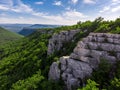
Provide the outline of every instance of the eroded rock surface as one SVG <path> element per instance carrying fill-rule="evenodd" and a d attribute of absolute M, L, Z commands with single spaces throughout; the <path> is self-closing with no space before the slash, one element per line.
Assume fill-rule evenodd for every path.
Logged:
<path fill-rule="evenodd" d="M 49 41 L 48 48 L 48 52 L 47 50 L 48 55 L 52 54 L 56 51 L 58 51 L 62 48 L 64 44 L 73 40 L 74 40 L 74 36 L 79 32 L 81 31 L 79 30 L 71 30 L 67 31 L 63 31 L 57 34 L 54 34 Z"/>
<path fill-rule="evenodd" d="M 81 41 L 79 41 L 73 52 L 70 56 L 64 56 L 60 58 L 59 63 L 54 62 L 51 66 L 50 69 L 49 75 L 49 79 L 58 80 L 61 78 L 65 83 L 66 85 L 68 90 L 72 90 L 73 87 L 76 88 L 79 86 L 84 84 L 84 80 L 91 76 L 92 71 L 97 68 L 99 64 L 101 59 L 107 60 L 109 63 L 113 64 L 118 60 L 120 60 L 120 36 L 119 34 L 115 34 L 97 33 L 90 33 L 88 37 L 85 38 Z"/>

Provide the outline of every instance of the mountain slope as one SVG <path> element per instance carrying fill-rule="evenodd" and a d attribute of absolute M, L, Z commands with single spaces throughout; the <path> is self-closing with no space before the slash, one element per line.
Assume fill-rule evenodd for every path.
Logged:
<path fill-rule="evenodd" d="M 6 30 L 6 29 L 0 27 L 0 44 L 2 44 L 12 41 L 17 40 L 23 37 L 23 36 L 20 35 Z"/>
<path fill-rule="evenodd" d="M 115 33 L 120 33 L 120 19 L 117 20 L 112 22 L 106 21 L 101 21 L 101 19 L 96 19 L 96 20 L 92 22 L 88 21 L 71 26 L 66 26 L 53 29 L 51 31 L 49 30 L 45 33 L 41 33 L 41 30 L 39 30 L 28 36 L 19 41 L 13 42 L 12 44 L 8 44 L 7 46 L 0 47 L 0 90 L 63 90 L 64 84 L 62 83 L 62 79 L 60 82 L 54 83 L 52 81 L 48 81 L 48 74 L 50 66 L 53 62 L 58 61 L 57 63 L 59 63 L 59 57 L 69 55 L 73 50 L 76 45 L 76 43 L 86 36 L 91 32 L 96 32 Z M 59 33 L 59 32 L 67 30 L 74 30 L 77 29 L 81 30 L 81 32 L 74 36 L 77 38 L 71 42 L 65 43 L 63 43 L 63 49 L 59 49 L 61 50 L 57 52 L 55 52 L 51 55 L 47 55 L 48 43 L 48 42 L 53 34 Z M 114 55 L 114 52 L 110 52 L 113 53 Z M 57 43 L 55 42 L 54 42 L 55 44 Z M 59 37 L 58 40 L 59 42 Z M 115 90 L 116 90 L 116 89 L 112 89 Z M 120 89 L 117 89 L 118 90 L 120 90 Z"/>
<path fill-rule="evenodd" d="M 17 81 L 26 79 L 26 81 L 30 79 L 31 78 L 33 78 L 37 84 L 39 82 L 38 77 L 39 79 L 43 76 L 40 75 L 40 72 L 41 70 L 43 75 L 44 66 L 47 65 L 44 61 L 43 59 L 47 58 L 46 57 L 47 52 L 47 48 L 48 38 L 51 36 L 48 34 L 41 34 L 40 32 L 36 32 L 30 36 L 27 37 L 23 39 L 17 43 L 13 43 L 11 47 L 9 45 L 0 49 L 1 50 L 0 59 L 0 90 L 4 89 L 5 90 L 9 90 L 13 84 L 13 88 L 17 88 L 16 87 Z M 24 90 L 31 90 L 26 87 L 27 89 Z M 23 90 L 25 88 L 23 88 L 19 90 Z M 5 69 L 4 67 L 7 65 L 7 66 Z M 7 82 L 3 82 L 6 80 L 7 80 Z M 33 85 L 35 84 L 33 81 Z M 15 89 L 13 90 L 17 90 L 19 89 Z M 7 73 L 8 75 L 6 78 Z M 36 76 L 37 74 L 37 77 L 33 77 Z M 50 63 L 51 65 L 50 61 L 48 64 Z M 15 82 L 16 84 L 14 84 Z M 29 79 L 28 78 L 29 76 Z M 37 79 L 37 82 L 36 80 Z M 31 82 L 32 84 L 32 81 Z"/>

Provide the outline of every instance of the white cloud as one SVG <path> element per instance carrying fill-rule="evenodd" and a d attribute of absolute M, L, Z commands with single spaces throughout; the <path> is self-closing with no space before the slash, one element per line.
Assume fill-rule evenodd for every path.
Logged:
<path fill-rule="evenodd" d="M 107 20 L 113 20 L 119 17 L 120 15 L 119 11 L 120 13 L 120 0 L 111 0 L 110 2 L 99 11 L 99 16 L 101 16 L 105 18 Z"/>
<path fill-rule="evenodd" d="M 95 4 L 97 2 L 94 0 L 84 0 L 82 1 L 86 4 Z"/>
<path fill-rule="evenodd" d="M 0 10 L 5 10 L 3 11 L 9 10 L 9 8 L 3 5 L 0 5 Z"/>
<path fill-rule="evenodd" d="M 0 22 L 5 23 L 30 23 L 34 24 L 35 23 L 50 24 L 74 24 L 79 20 L 83 21 L 87 19 L 85 18 L 89 18 L 87 16 L 82 13 L 75 10 L 71 10 L 70 7 L 68 10 L 58 14 L 59 15 L 51 15 L 47 13 L 39 12 L 37 12 L 34 10 L 29 6 L 25 4 L 20 0 L 11 0 L 13 4 L 9 5 L 10 4 L 4 4 L 0 5 L 0 8 L 4 11 L 9 11 L 19 13 L 21 13 L 25 15 L 25 14 L 29 14 L 31 16 L 25 17 L 21 15 L 18 15 L 18 17 L 13 18 L 8 15 L 6 16 L 2 16 L 1 14 L 0 21 Z M 55 5 L 62 5 L 62 3 L 60 0 L 58 3 L 57 1 Z M 16 6 L 14 6 L 14 3 L 16 3 Z M 14 2 L 15 1 L 17 2 Z"/>
<path fill-rule="evenodd" d="M 77 0 L 71 0 L 72 2 L 73 3 L 75 4 L 79 1 Z"/>
<path fill-rule="evenodd" d="M 111 1 L 116 2 L 120 1 L 120 0 L 113 0 Z"/>
<path fill-rule="evenodd" d="M 32 15 L 40 17 L 48 14 L 46 13 L 38 12 L 35 12 L 31 13 Z"/>
<path fill-rule="evenodd" d="M 4 3 L 0 3 L 0 10 L 7 11 L 20 12 L 26 13 L 25 12 L 27 13 L 32 12 L 33 12 L 33 9 L 29 6 L 24 4 L 24 2 L 23 4 L 21 0 L 10 0 L 12 2 L 6 3 L 2 2 Z M 10 3 L 10 4 L 9 5 L 9 3 Z M 9 1 L 9 0 L 8 0 L 8 1 Z"/>
<path fill-rule="evenodd" d="M 103 7 L 102 10 L 98 11 L 101 13 L 107 14 L 105 13 L 109 14 L 114 13 L 119 13 L 120 11 L 120 0 L 112 0 L 111 3 L 106 6 Z"/>
<path fill-rule="evenodd" d="M 77 20 L 88 17 L 82 14 L 84 13 L 79 12 L 75 10 L 69 10 L 71 11 L 67 11 L 63 13 L 63 17 L 66 17 L 66 19 L 71 20 Z"/>
<path fill-rule="evenodd" d="M 30 7 L 22 3 L 17 6 L 12 8 L 11 10 L 15 12 L 21 12 L 26 13 L 24 12 L 28 13 L 33 12 L 33 9 Z"/>
<path fill-rule="evenodd" d="M 44 4 L 44 2 L 40 2 L 42 1 L 38 2 L 35 2 L 35 4 L 40 5 Z"/>
<path fill-rule="evenodd" d="M 110 10 L 110 6 L 105 6 L 102 10 L 98 11 L 101 13 L 105 12 L 109 10 Z"/>
<path fill-rule="evenodd" d="M 113 8 L 112 7 L 111 12 L 120 12 L 120 6 L 117 6 Z"/>
<path fill-rule="evenodd" d="M 69 7 L 64 8 L 67 10 L 71 10 L 71 8 Z"/>
<path fill-rule="evenodd" d="M 62 2 L 60 1 L 54 1 L 53 5 L 60 6 L 62 5 Z"/>
<path fill-rule="evenodd" d="M 111 5 L 115 5 L 120 4 L 120 0 L 112 0 L 112 1 Z"/>
<path fill-rule="evenodd" d="M 4 16 L 3 18 L 1 15 L 0 20 L 0 22 L 5 23 L 29 23 L 33 24 L 37 23 L 46 24 L 64 24 L 68 25 L 72 24 L 76 24 L 79 20 L 84 21 L 87 19 L 85 18 L 89 18 L 87 16 L 82 13 L 75 10 L 70 10 L 72 11 L 66 11 L 60 14 L 56 15 L 43 14 L 39 12 L 40 13 L 36 13 L 36 15 L 34 15 L 38 17 L 29 17 L 18 16 L 18 18 L 10 18 L 10 16 L 6 17 Z"/>
<path fill-rule="evenodd" d="M 87 16 L 82 13 L 75 10 L 68 10 L 70 11 L 66 11 L 58 15 L 47 15 L 43 16 L 44 18 L 54 22 L 54 24 L 74 24 L 78 22 L 79 20 L 84 21 L 85 21 L 86 17 L 87 18 L 89 17 Z"/>
<path fill-rule="evenodd" d="M 12 1 L 12 4 L 9 5 L 9 2 L 8 4 L 4 3 L 0 4 L 0 10 L 6 11 L 10 11 L 18 13 L 22 13 L 27 14 L 27 13 L 35 16 L 41 16 L 45 14 L 41 12 L 38 12 L 34 11 L 31 7 L 25 4 L 20 0 L 17 0 L 14 2 L 14 0 L 10 0 Z M 15 6 L 14 7 L 14 3 L 17 5 Z M 10 1 L 10 3 L 11 3 L 11 2 Z M 12 6 L 11 7 L 11 5 L 12 5 Z"/>

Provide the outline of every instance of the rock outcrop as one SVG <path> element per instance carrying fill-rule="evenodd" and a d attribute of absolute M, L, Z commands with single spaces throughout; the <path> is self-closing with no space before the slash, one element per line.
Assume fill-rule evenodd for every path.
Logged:
<path fill-rule="evenodd" d="M 60 79 L 62 79 L 65 83 L 68 89 L 68 90 L 72 90 L 72 88 L 77 88 L 79 86 L 84 84 L 84 80 L 91 76 L 93 70 L 97 68 L 99 64 L 101 59 L 107 60 L 109 63 L 113 64 L 118 60 L 120 60 L 120 36 L 119 34 L 115 34 L 97 33 L 90 33 L 88 37 L 84 38 L 82 41 L 79 41 L 73 52 L 70 56 L 64 56 L 60 58 L 59 62 L 55 62 L 51 65 L 49 73 L 49 79 L 55 80 L 56 81 Z"/>
<path fill-rule="evenodd" d="M 57 34 L 54 34 L 49 41 L 48 48 L 48 52 L 47 50 L 48 55 L 52 54 L 56 51 L 58 51 L 62 48 L 64 44 L 73 40 L 74 40 L 74 36 L 79 32 L 81 31 L 79 30 L 71 30 L 67 31 L 63 31 Z"/>

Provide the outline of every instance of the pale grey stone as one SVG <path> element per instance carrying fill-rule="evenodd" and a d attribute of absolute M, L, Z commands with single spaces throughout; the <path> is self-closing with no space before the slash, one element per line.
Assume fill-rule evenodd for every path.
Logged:
<path fill-rule="evenodd" d="M 115 49 L 115 45 L 107 43 L 102 43 L 100 46 L 100 48 L 104 51 L 113 51 Z"/>
<path fill-rule="evenodd" d="M 62 75 L 62 78 L 65 82 L 67 79 L 68 75 L 69 74 L 64 72 Z"/>
<path fill-rule="evenodd" d="M 107 40 L 106 38 L 107 42 L 112 43 L 114 43 L 114 39 L 112 38 L 107 38 Z"/>
<path fill-rule="evenodd" d="M 114 38 L 115 35 L 113 34 L 108 34 L 110 33 L 104 35 L 108 38 Z"/>
<path fill-rule="evenodd" d="M 61 76 L 67 87 L 68 90 L 72 90 L 72 87 L 76 87 L 76 88 L 82 83 L 84 83 L 84 80 L 89 77 L 90 77 L 93 71 L 94 70 L 98 68 L 99 64 L 102 59 L 106 60 L 113 65 L 115 64 L 117 60 L 120 60 L 120 36 L 119 34 L 115 34 L 97 33 L 90 33 L 88 37 L 85 38 L 78 42 L 77 46 L 75 47 L 73 51 L 70 55 L 71 56 L 64 56 L 60 58 L 60 64 L 54 63 L 51 65 L 49 73 L 49 77 L 53 79 L 54 80 L 59 80 Z M 60 40 L 64 40 L 65 37 L 64 36 L 67 35 L 70 37 L 72 37 L 70 30 L 69 32 L 63 32 L 62 35 L 63 37 L 58 37 L 60 38 L 59 43 L 58 41 L 60 48 L 62 44 Z M 56 48 L 52 48 L 54 47 L 54 42 L 49 45 L 52 46 L 49 50 L 53 50 Z M 65 40 L 68 40 L 68 36 L 67 39 Z M 75 33 L 75 31 L 72 32 Z M 60 49 L 59 46 L 58 48 Z M 57 36 L 56 37 L 57 39 Z"/>
<path fill-rule="evenodd" d="M 78 79 L 72 78 L 71 77 L 67 79 L 67 86 L 68 90 L 72 90 L 72 88 L 77 89 L 78 85 L 79 87 L 80 81 Z"/>
<path fill-rule="evenodd" d="M 92 43 L 94 42 L 90 42 L 86 45 L 88 45 L 88 49 L 98 49 L 98 48 L 100 45 L 100 43 L 95 43 L 97 42 Z"/>
<path fill-rule="evenodd" d="M 98 58 L 105 52 L 103 51 L 91 50 L 90 55 L 91 56 L 94 58 Z"/>
<path fill-rule="evenodd" d="M 115 45 L 115 47 L 113 51 L 120 52 L 120 45 Z"/>
<path fill-rule="evenodd" d="M 79 55 L 80 56 L 86 56 L 90 54 L 90 50 L 89 49 L 77 48 L 77 46 L 74 50 L 75 54 Z"/>
<path fill-rule="evenodd" d="M 49 39 L 48 49 L 47 53 L 48 55 L 52 54 L 56 51 L 58 51 L 63 47 L 64 43 L 70 42 L 71 40 L 71 43 L 75 35 L 79 32 L 81 31 L 79 30 L 70 30 L 68 31 L 63 31 L 57 34 L 55 34 L 50 38 L 52 39 Z"/>
<path fill-rule="evenodd" d="M 114 38 L 119 39 L 120 39 L 120 34 L 114 34 Z"/>
<path fill-rule="evenodd" d="M 84 62 L 89 63 L 90 59 L 89 57 L 81 56 L 79 60 Z"/>
<path fill-rule="evenodd" d="M 82 62 L 71 59 L 69 59 L 68 62 L 68 68 L 70 68 L 73 72 L 74 77 L 83 79 L 84 78 L 87 76 L 89 76 L 92 72 L 92 70 L 90 66 L 89 65 L 89 64 Z M 84 73 L 85 70 L 86 73 Z"/>
<path fill-rule="evenodd" d="M 120 39 L 113 39 L 113 43 L 116 44 L 120 44 Z"/>
<path fill-rule="evenodd" d="M 77 48 L 83 48 L 88 49 L 87 44 L 82 41 L 80 41 L 79 43 L 78 41 Z"/>
<path fill-rule="evenodd" d="M 80 58 L 77 54 L 73 53 L 71 53 L 70 57 L 71 59 L 75 59 L 80 60 Z"/>
<path fill-rule="evenodd" d="M 58 63 L 54 62 L 50 67 L 49 76 L 49 80 L 51 80 L 51 79 L 56 81 L 59 80 L 60 76 L 60 69 L 58 67 Z"/>
<path fill-rule="evenodd" d="M 67 67 L 66 63 L 67 65 L 67 58 L 69 58 L 69 56 L 64 57 L 66 56 L 64 56 L 60 58 L 61 71 L 65 71 Z"/>
<path fill-rule="evenodd" d="M 98 40 L 96 41 L 101 43 L 105 41 L 105 38 L 101 37 L 99 37 L 96 39 Z"/>

